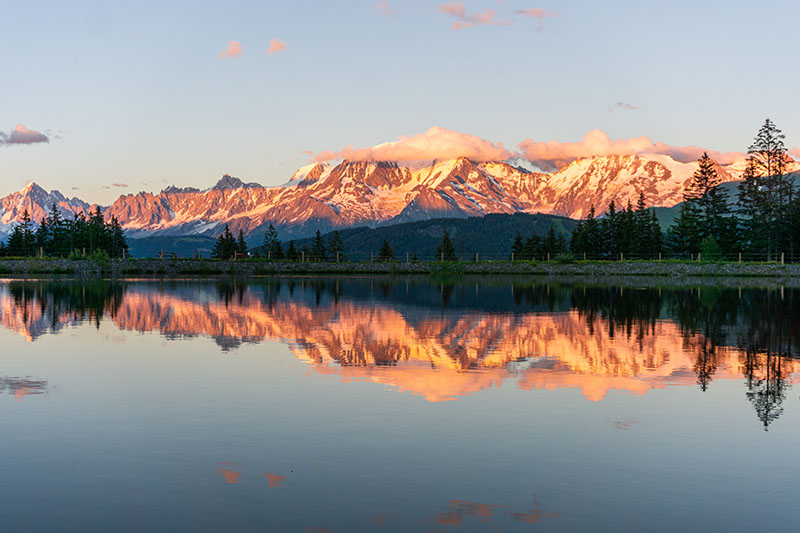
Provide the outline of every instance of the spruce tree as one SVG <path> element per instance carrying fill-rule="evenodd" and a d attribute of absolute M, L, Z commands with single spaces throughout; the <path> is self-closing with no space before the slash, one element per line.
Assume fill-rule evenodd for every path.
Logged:
<path fill-rule="evenodd" d="M 550 259 L 552 259 L 560 252 L 558 239 L 555 233 L 554 226 L 551 224 L 542 246 L 543 249 L 541 254 L 543 259 L 547 259 L 549 253 Z"/>
<path fill-rule="evenodd" d="M 606 215 L 600 222 L 600 247 L 599 251 L 602 258 L 609 259 L 614 259 L 618 258 L 620 250 L 620 242 L 619 235 L 620 231 L 619 224 L 619 216 L 616 210 L 615 201 L 611 200 L 608 211 Z"/>
<path fill-rule="evenodd" d="M 522 259 L 524 251 L 524 243 L 521 234 L 517 232 L 511 247 L 511 259 Z M 441 258 L 440 254 L 436 254 L 438 255 L 437 259 Z"/>
<path fill-rule="evenodd" d="M 626 209 L 619 214 L 619 229 L 618 233 L 619 241 L 619 251 L 623 253 L 627 257 L 632 257 L 636 250 L 637 229 L 636 224 L 637 219 L 630 200 L 628 201 Z"/>
<path fill-rule="evenodd" d="M 331 256 L 332 261 L 338 258 L 343 260 L 342 254 L 344 247 L 344 243 L 337 229 L 329 236 L 328 250 Z"/>
<path fill-rule="evenodd" d="M 792 252 L 791 247 L 792 243 L 789 238 L 791 223 L 791 207 L 794 196 L 793 180 L 786 173 L 788 158 L 784 140 L 785 136 L 769 118 L 758 131 L 753 143 L 748 150 L 748 165 L 742 182 L 739 187 L 739 203 L 746 215 L 745 224 L 746 241 L 753 252 L 766 253 L 768 257 L 774 257 L 781 251 Z"/>
<path fill-rule="evenodd" d="M 87 231 L 89 243 L 89 252 L 91 256 L 95 251 L 100 249 L 108 251 L 109 240 L 105 230 L 105 220 L 103 215 L 99 206 L 95 206 L 95 209 L 91 212 L 89 217 Z"/>
<path fill-rule="evenodd" d="M 592 204 L 586 219 L 584 227 L 586 248 L 580 252 L 587 254 L 587 258 L 591 259 L 599 257 L 601 251 L 602 241 L 600 227 L 596 218 L 594 205 Z"/>
<path fill-rule="evenodd" d="M 318 229 L 312 241 L 312 245 L 311 249 L 310 254 L 312 260 L 318 262 L 323 262 L 327 261 L 327 251 L 325 243 L 323 237 Z"/>
<path fill-rule="evenodd" d="M 542 244 L 539 236 L 534 233 L 526 239 L 519 258 L 523 260 L 535 260 L 541 253 Z"/>
<path fill-rule="evenodd" d="M 295 244 L 293 240 L 289 242 L 286 253 L 286 257 L 289 261 L 293 261 L 293 262 L 298 260 L 298 253 Z"/>
<path fill-rule="evenodd" d="M 107 251 L 110 257 L 115 258 L 126 256 L 129 248 L 124 232 L 118 220 L 115 216 L 112 216 L 108 226 L 110 249 Z"/>
<path fill-rule="evenodd" d="M 247 257 L 248 248 L 246 242 L 244 238 L 244 234 L 241 228 L 238 233 L 238 237 L 236 243 L 235 254 L 243 258 Z"/>
<path fill-rule="evenodd" d="M 728 195 L 726 190 L 720 187 L 721 181 L 716 169 L 716 163 L 705 152 L 698 161 L 698 166 L 684 194 L 685 201 L 694 201 L 700 210 L 701 222 L 699 228 L 701 241 L 711 238 L 717 241 L 722 241 L 730 239 L 726 232 L 730 230 L 730 225 L 727 220 L 730 210 L 728 203 Z"/>
<path fill-rule="evenodd" d="M 276 240 L 273 245 L 271 252 L 271 257 L 275 260 L 281 260 L 285 259 L 285 256 L 281 240 Z"/>
<path fill-rule="evenodd" d="M 14 226 L 8 239 L 6 252 L 8 256 L 19 257 L 26 255 L 25 248 L 25 240 L 22 225 L 19 224 Z"/>
<path fill-rule="evenodd" d="M 572 233 L 570 237 L 570 249 L 574 255 L 582 255 L 588 249 L 588 245 L 586 241 L 586 234 L 584 221 L 579 221 Z"/>
<path fill-rule="evenodd" d="M 663 245 L 663 236 L 660 223 L 659 222 L 655 210 L 651 209 L 650 212 L 651 217 L 650 220 L 650 232 L 648 242 L 648 252 L 651 258 L 657 258 L 662 253 Z"/>
<path fill-rule="evenodd" d="M 274 253 L 276 248 L 276 244 L 279 244 L 278 235 L 276 230 L 272 224 L 270 223 L 267 230 L 264 235 L 262 246 L 262 252 L 264 256 L 273 260 L 278 260 Z"/>
<path fill-rule="evenodd" d="M 652 258 L 653 252 L 651 221 L 651 212 L 646 207 L 646 203 L 644 193 L 640 191 L 634 216 L 634 237 L 633 251 L 639 258 L 646 259 Z"/>
<path fill-rule="evenodd" d="M 694 201 L 687 201 L 681 204 L 680 213 L 674 224 L 668 229 L 668 241 L 670 250 L 675 254 L 681 257 L 686 257 L 699 252 L 701 243 L 703 239 L 701 233 L 701 211 Z"/>
<path fill-rule="evenodd" d="M 394 260 L 394 252 L 387 238 L 384 238 L 383 242 L 380 249 L 378 257 L 379 261 L 386 262 L 390 262 Z"/>
<path fill-rule="evenodd" d="M 436 249 L 436 260 L 451 261 L 456 261 L 458 260 L 455 249 L 450 239 L 449 231 L 445 230 L 442 236 L 442 240 Z"/>
<path fill-rule="evenodd" d="M 233 258 L 235 256 L 237 249 L 237 244 L 236 240 L 233 236 L 228 225 L 226 225 L 224 231 L 218 238 L 212 251 L 212 258 L 225 260 Z"/>

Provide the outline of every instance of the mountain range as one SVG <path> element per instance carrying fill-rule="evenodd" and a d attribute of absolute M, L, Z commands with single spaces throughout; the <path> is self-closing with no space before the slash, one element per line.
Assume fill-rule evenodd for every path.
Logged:
<path fill-rule="evenodd" d="M 673 206 L 682 201 L 682 194 L 697 165 L 679 162 L 666 155 L 616 155 L 579 159 L 553 173 L 536 172 L 504 162 L 477 162 L 464 158 L 415 164 L 388 162 L 343 161 L 336 165 L 317 163 L 300 168 L 284 185 L 267 187 L 225 175 L 210 189 L 169 187 L 156 194 L 145 192 L 121 195 L 110 205 L 101 207 L 107 218 L 115 216 L 131 238 L 157 236 L 218 235 L 227 223 L 235 233 L 241 230 L 253 240 L 259 237 L 271 222 L 278 230 L 281 238 L 304 238 L 318 231 L 363 226 L 371 227 L 438 218 L 463 218 L 498 213 L 540 213 L 583 219 L 593 204 L 601 214 L 613 199 L 622 207 L 629 201 L 635 204 L 640 192 L 644 193 L 647 206 Z M 94 208 L 93 204 L 77 198 L 68 198 L 58 191 L 47 192 L 33 182 L 23 189 L 0 199 L 0 237 L 7 235 L 26 209 L 38 223 L 55 202 L 64 217 L 71 217 Z M 724 182 L 739 180 L 744 169 L 744 160 L 717 169 Z"/>

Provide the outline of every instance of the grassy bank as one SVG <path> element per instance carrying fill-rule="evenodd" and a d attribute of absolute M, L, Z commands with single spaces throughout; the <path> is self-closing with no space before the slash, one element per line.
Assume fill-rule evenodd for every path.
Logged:
<path fill-rule="evenodd" d="M 496 275 L 586 276 L 590 277 L 631 276 L 679 277 L 684 276 L 800 278 L 800 264 L 758 263 L 706 263 L 674 261 L 626 261 L 622 262 L 600 261 L 551 262 L 503 261 L 482 262 L 354 263 L 317 263 L 271 262 L 260 260 L 225 261 L 180 259 L 135 259 L 96 261 L 88 259 L 46 259 L 0 259 L 0 274 L 9 275 L 51 274 L 130 276 L 143 275 L 169 276 L 192 275 L 238 275 L 247 276 L 262 275 L 325 274 L 430 274 L 442 276 L 458 276 L 467 274 Z"/>

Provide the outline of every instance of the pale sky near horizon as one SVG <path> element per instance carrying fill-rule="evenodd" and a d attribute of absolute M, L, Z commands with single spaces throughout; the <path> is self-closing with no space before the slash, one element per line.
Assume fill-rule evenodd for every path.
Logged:
<path fill-rule="evenodd" d="M 763 119 L 770 116 L 786 134 L 787 147 L 800 146 L 796 28 L 800 3 L 780 0 L 763 9 L 751 2 L 620 2 L 497 0 L 454 2 L 412 0 L 316 2 L 298 0 L 294 2 L 5 2 L 0 27 L 6 45 L 0 57 L 0 197 L 33 182 L 91 202 L 110 203 L 118 194 L 160 190 L 167 185 L 210 187 L 224 173 L 271 186 L 283 183 L 314 154 L 371 145 L 423 133 L 435 126 L 483 138 L 515 152 L 522 140 L 576 142 L 593 129 L 604 130 L 613 140 L 643 136 L 671 146 L 698 146 L 724 152 L 746 150 Z M 49 143 L 9 143 L 17 124 L 49 136 Z"/>

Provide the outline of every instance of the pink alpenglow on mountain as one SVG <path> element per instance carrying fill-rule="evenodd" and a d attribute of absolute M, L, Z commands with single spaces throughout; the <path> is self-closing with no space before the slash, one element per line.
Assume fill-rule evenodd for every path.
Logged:
<path fill-rule="evenodd" d="M 441 217 L 481 216 L 492 213 L 542 213 L 584 218 L 593 204 L 598 214 L 604 212 L 613 199 L 622 208 L 630 201 L 635 205 L 640 192 L 644 193 L 647 206 L 672 206 L 682 201 L 685 187 L 697 166 L 695 162 L 680 162 L 667 155 L 613 155 L 579 159 L 552 173 L 533 172 L 502 161 L 477 161 L 463 157 L 436 161 L 404 163 L 366 160 L 345 160 L 335 166 L 323 161 L 302 167 L 282 186 L 267 187 L 225 175 L 215 186 L 206 190 L 170 187 L 158 193 L 124 194 L 104 209 L 106 217 L 115 216 L 131 236 L 162 235 L 217 235 L 227 223 L 235 233 L 241 230 L 246 234 L 263 230 L 270 222 L 291 238 L 308 236 L 319 230 L 404 222 Z M 67 199 L 57 191 L 47 192 L 33 183 L 22 190 L 0 199 L 0 232 L 7 234 L 26 208 L 36 223 L 42 219 L 55 202 L 64 216 L 71 217 L 90 208 L 90 204 L 75 198 Z M 744 165 L 737 163 L 717 167 L 724 182 L 740 179 Z"/>

